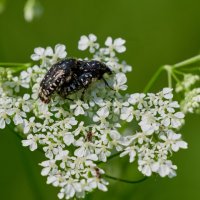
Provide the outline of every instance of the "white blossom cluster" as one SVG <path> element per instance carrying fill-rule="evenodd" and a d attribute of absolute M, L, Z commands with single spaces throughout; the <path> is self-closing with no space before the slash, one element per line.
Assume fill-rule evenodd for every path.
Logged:
<path fill-rule="evenodd" d="M 188 113 L 186 112 L 193 113 L 200 113 L 200 86 L 199 88 L 195 88 L 190 91 L 189 91 L 185 93 L 185 97 L 183 101 L 181 101 L 181 108 L 184 113 Z"/>
<path fill-rule="evenodd" d="M 181 139 L 181 134 L 177 133 L 184 121 L 184 114 L 179 111 L 179 103 L 173 100 L 172 88 L 164 88 L 161 92 L 144 94 L 144 93 L 126 94 L 127 82 L 126 73 L 131 71 L 132 68 L 124 62 L 120 62 L 116 55 L 118 53 L 123 53 L 126 49 L 124 40 L 120 38 L 114 39 L 108 37 L 105 42 L 105 47 L 101 48 L 95 35 L 91 34 L 88 36 L 82 36 L 78 44 L 78 50 L 84 50 L 88 49 L 92 55 L 91 59 L 99 60 L 107 64 L 113 70 L 113 75 L 105 76 L 106 79 L 111 88 L 106 86 L 102 80 L 92 84 L 87 91 L 83 101 L 80 100 L 81 92 L 77 92 L 69 97 L 74 100 L 63 99 L 56 94 L 54 95 L 49 104 L 45 104 L 38 99 L 39 85 L 45 74 L 52 64 L 67 56 L 66 47 L 60 44 L 56 45 L 54 49 L 50 47 L 44 48 L 39 47 L 34 50 L 34 54 L 31 56 L 32 60 L 41 62 L 17 74 L 13 71 L 4 69 L 1 74 L 2 78 L 0 84 L 0 128 L 4 129 L 6 124 L 17 127 L 19 132 L 21 131 L 26 138 L 22 141 L 23 146 L 28 146 L 32 152 L 39 148 L 43 150 L 46 160 L 39 164 L 43 167 L 41 174 L 47 177 L 47 183 L 60 188 L 58 196 L 60 199 L 64 198 L 69 199 L 75 196 L 79 198 L 84 197 L 86 193 L 90 192 L 97 188 L 103 191 L 107 191 L 108 182 L 104 179 L 104 170 L 98 166 L 98 162 L 107 162 L 110 156 L 115 152 L 119 152 L 121 157 L 127 155 L 130 157 L 130 163 L 134 161 L 138 163 L 138 170 L 146 176 L 151 176 L 153 172 L 158 174 L 162 177 L 167 176 L 171 177 L 175 176 L 177 167 L 172 162 L 170 158 L 173 152 L 177 152 L 181 148 L 186 149 L 188 144 Z M 137 131 L 131 127 L 136 121 L 138 125 Z"/>
<path fill-rule="evenodd" d="M 153 172 L 157 173 L 162 177 L 167 176 L 172 177 L 176 175 L 175 171 L 177 168 L 169 159 L 171 152 L 177 152 L 180 148 L 187 149 L 187 143 L 181 140 L 181 134 L 177 134 L 175 131 L 180 128 L 183 122 L 184 114 L 176 109 L 180 107 L 177 101 L 172 101 L 172 89 L 168 88 L 164 88 L 162 91 L 156 94 L 151 93 L 145 94 L 138 94 L 140 93 L 133 94 L 128 98 L 129 106 L 127 107 L 123 107 L 121 111 L 121 119 L 126 120 L 128 123 L 134 119 L 138 122 L 139 128 L 140 129 L 130 135 L 123 137 L 123 141 L 122 144 L 126 147 L 123 151 L 120 156 L 129 155 L 130 157 L 130 162 L 137 160 L 138 164 L 138 168 L 143 174 L 147 176 L 151 176 Z"/>
<path fill-rule="evenodd" d="M 176 92 L 180 93 L 183 92 L 184 96 L 184 97 L 180 104 L 181 106 L 181 110 L 185 113 L 200 113 L 200 76 L 197 74 L 184 74 L 183 80 L 181 82 L 177 83 L 176 90 Z"/>

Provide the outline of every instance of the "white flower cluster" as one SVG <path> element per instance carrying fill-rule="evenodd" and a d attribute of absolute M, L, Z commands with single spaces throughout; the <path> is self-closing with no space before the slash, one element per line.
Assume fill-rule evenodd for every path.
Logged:
<path fill-rule="evenodd" d="M 183 80 L 182 82 L 178 82 L 176 88 L 176 92 L 180 92 L 185 90 L 189 90 L 191 87 L 192 86 L 197 82 L 200 80 L 200 76 L 195 74 L 196 75 L 190 74 L 184 74 Z"/>
<path fill-rule="evenodd" d="M 196 88 L 192 89 L 192 90 L 185 93 L 185 97 L 183 101 L 181 103 L 181 108 L 184 113 L 188 113 L 186 112 L 192 113 L 197 112 L 195 113 L 200 113 L 200 88 Z"/>
<path fill-rule="evenodd" d="M 196 74 L 184 74 L 184 77 L 182 82 L 177 83 L 176 90 L 178 93 L 182 92 L 184 93 L 184 97 L 180 104 L 181 106 L 181 110 L 185 113 L 200 113 L 200 89 L 199 84 L 200 80 L 200 76 Z M 198 85 L 196 88 L 197 83 Z"/>
<path fill-rule="evenodd" d="M 181 148 L 187 148 L 187 143 L 181 140 L 181 135 L 174 132 L 179 129 L 183 122 L 184 114 L 181 112 L 177 112 L 177 108 L 179 108 L 178 102 L 172 100 L 172 89 L 164 88 L 162 91 L 156 94 L 151 93 L 145 94 L 140 94 L 138 93 L 130 95 L 129 100 L 128 98 L 129 106 L 127 107 L 123 107 L 121 111 L 121 119 L 125 120 L 128 122 L 132 121 L 133 119 L 137 121 L 139 126 L 139 130 L 130 135 L 122 137 L 124 141 L 121 143 L 126 147 L 123 151 L 120 156 L 129 155 L 131 163 L 137 159 L 138 164 L 138 168 L 143 174 L 147 176 L 151 176 L 153 172 L 157 173 L 162 177 L 167 176 L 172 177 L 176 174 L 175 172 L 176 166 L 172 164 L 171 160 L 169 160 L 170 154 L 177 151 Z"/>
<path fill-rule="evenodd" d="M 31 151 L 42 148 L 47 159 L 40 164 L 43 168 L 41 174 L 47 177 L 47 183 L 60 188 L 58 196 L 60 199 L 64 198 L 69 199 L 75 196 L 79 198 L 84 197 L 86 193 L 90 192 L 97 188 L 103 191 L 107 191 L 108 182 L 104 179 L 104 170 L 98 166 L 98 162 L 106 162 L 113 153 L 120 152 L 121 157 L 128 154 L 130 157 L 130 162 L 137 161 L 139 170 L 146 176 L 150 176 L 153 172 L 158 174 L 163 177 L 167 176 L 171 177 L 175 175 L 176 166 L 172 164 L 170 159 L 172 152 L 176 152 L 181 148 L 187 148 L 187 143 L 181 140 L 181 135 L 176 133 L 183 123 L 184 114 L 178 111 L 179 105 L 177 102 L 172 100 L 172 89 L 165 88 L 160 92 L 156 94 L 151 93 L 145 94 L 123 94 L 127 88 L 126 81 L 127 83 L 126 73 L 131 71 L 131 67 L 124 62 L 120 62 L 115 53 L 121 53 L 125 51 L 125 40 L 119 38 L 114 40 L 109 36 L 104 43 L 106 47 L 100 48 L 95 35 L 91 34 L 88 36 L 82 36 L 78 44 L 79 50 L 86 50 L 88 47 L 93 56 L 91 59 L 97 59 L 107 64 L 114 71 L 113 75 L 105 77 L 108 83 L 113 90 L 105 85 L 103 81 L 98 81 L 92 85 L 87 91 L 83 101 L 80 100 L 81 92 L 69 96 L 73 101 L 63 99 L 57 95 L 54 96 L 49 104 L 45 104 L 38 99 L 38 92 L 40 83 L 48 69 L 58 60 L 65 58 L 67 54 L 65 46 L 60 44 L 56 45 L 54 51 L 51 47 L 43 48 L 36 48 L 31 58 L 35 61 L 41 61 L 41 65 L 35 65 L 23 71 L 19 75 L 5 70 L 2 76 L 4 76 L 0 84 L 0 129 L 5 128 L 6 124 L 14 125 L 23 133 L 26 138 L 22 142 L 23 146 L 29 147 Z M 139 128 L 136 130 L 131 129 L 131 124 L 137 122 Z M 128 135 L 126 134 L 128 125 L 130 126 Z"/>

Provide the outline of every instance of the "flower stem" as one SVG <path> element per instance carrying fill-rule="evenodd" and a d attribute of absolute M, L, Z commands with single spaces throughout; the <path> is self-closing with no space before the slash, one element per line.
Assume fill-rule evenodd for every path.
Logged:
<path fill-rule="evenodd" d="M 181 82 L 175 74 L 176 73 L 173 73 L 171 74 L 174 79 L 177 83 L 181 83 Z"/>
<path fill-rule="evenodd" d="M 184 76 L 186 74 L 184 72 L 174 69 L 173 68 L 173 72 L 176 74 Z"/>
<path fill-rule="evenodd" d="M 166 70 L 168 78 L 168 87 L 171 88 L 172 88 L 172 72 L 173 74 L 172 67 L 169 65 L 165 65 L 164 68 Z"/>
<path fill-rule="evenodd" d="M 173 65 L 171 65 L 161 66 L 156 72 L 150 80 L 144 89 L 144 93 L 148 92 L 150 88 L 151 88 L 158 77 L 163 69 L 165 69 L 167 71 L 168 77 L 168 85 L 171 89 L 172 85 L 172 73 L 174 69 L 175 71 L 175 68 L 178 68 L 193 64 L 193 63 L 200 62 L 200 55 L 196 55 L 198 56 L 195 56 L 191 58 L 186 60 Z"/>
<path fill-rule="evenodd" d="M 0 62 L 0 66 L 7 67 L 30 67 L 31 65 L 31 63 L 14 63 Z"/>
<path fill-rule="evenodd" d="M 105 174 L 104 173 L 104 177 L 117 181 L 118 181 L 131 184 L 139 183 L 144 181 L 149 177 L 143 177 L 142 179 L 136 180 L 128 180 L 115 177 Z"/>
<path fill-rule="evenodd" d="M 196 56 L 181 62 L 174 65 L 172 66 L 175 68 L 184 67 L 184 66 L 192 64 L 196 62 L 200 61 L 200 55 L 198 55 Z"/>
<path fill-rule="evenodd" d="M 150 88 L 151 88 L 158 77 L 162 71 L 163 70 L 163 66 L 162 66 L 159 68 L 158 69 L 151 79 L 150 80 L 144 89 L 143 93 L 144 91 L 144 93 L 148 92 Z"/>
<path fill-rule="evenodd" d="M 8 68 L 12 70 L 15 74 L 16 73 L 18 72 L 26 69 L 32 65 L 31 63 L 9 63 L 3 62 L 1 63 L 0 61 L 0 67 Z"/>
<path fill-rule="evenodd" d="M 190 72 L 195 71 L 199 71 L 200 73 L 200 67 L 195 67 L 191 68 L 187 69 L 187 68 L 181 70 L 184 70 L 184 72 L 188 72 L 192 71 Z M 180 71 L 179 70 L 179 72 L 180 72 Z M 184 74 L 184 73 L 183 72 L 183 74 Z"/>

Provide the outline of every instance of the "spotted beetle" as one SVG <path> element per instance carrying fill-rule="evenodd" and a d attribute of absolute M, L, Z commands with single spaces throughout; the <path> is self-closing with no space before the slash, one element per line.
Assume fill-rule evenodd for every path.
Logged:
<path fill-rule="evenodd" d="M 71 80 L 75 70 L 77 66 L 77 60 L 75 59 L 66 59 L 62 60 L 53 65 L 52 66 L 46 74 L 40 84 L 39 93 L 39 98 L 45 103 L 49 103 L 50 101 L 51 95 L 59 88 L 64 84 L 66 84 Z"/>
<path fill-rule="evenodd" d="M 108 82 L 107 84 L 106 80 L 102 77 L 105 73 L 112 74 L 112 72 L 110 68 L 102 62 L 94 60 L 90 61 L 80 60 L 69 58 L 71 59 L 65 59 L 58 62 L 53 65 L 52 66 L 46 74 L 40 84 L 39 94 L 39 98 L 45 103 L 49 103 L 51 98 L 52 94 L 56 92 L 61 96 L 65 98 L 70 94 L 74 93 L 82 89 L 83 89 L 81 99 L 83 99 L 83 96 L 86 90 L 91 83 L 102 79 L 109 88 Z"/>

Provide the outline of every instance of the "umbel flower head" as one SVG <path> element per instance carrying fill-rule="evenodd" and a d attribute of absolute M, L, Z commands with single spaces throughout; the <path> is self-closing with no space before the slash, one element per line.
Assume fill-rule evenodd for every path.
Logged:
<path fill-rule="evenodd" d="M 200 89 L 199 85 L 200 81 L 200 75 L 196 74 L 192 74 L 188 73 L 190 74 L 185 74 L 183 75 L 183 79 L 181 82 L 177 83 L 176 90 L 176 91 L 180 93 L 182 92 L 184 96 L 184 97 L 180 104 L 181 106 L 182 111 L 185 113 L 200 113 Z"/>
<path fill-rule="evenodd" d="M 38 99 L 38 94 L 40 83 L 49 68 L 57 61 L 67 56 L 66 47 L 61 44 L 56 45 L 53 51 L 52 47 L 42 48 L 36 48 L 31 56 L 32 60 L 41 62 L 17 74 L 7 70 L 3 70 L 0 88 L 0 128 L 4 129 L 6 125 L 15 125 L 17 132 L 24 135 L 23 146 L 28 147 L 33 151 L 39 148 L 43 150 L 46 159 L 40 163 L 42 170 L 41 175 L 47 177 L 47 183 L 60 188 L 58 196 L 60 199 L 64 198 L 68 199 L 75 197 L 82 198 L 87 193 L 92 191 L 96 188 L 103 191 L 107 191 L 108 182 L 104 178 L 105 171 L 99 167 L 98 162 L 107 162 L 110 156 L 114 153 L 119 152 L 120 157 L 129 156 L 129 162 L 137 162 L 139 171 L 146 176 L 150 176 L 153 174 L 158 174 L 162 177 L 166 176 L 171 177 L 175 176 L 177 167 L 170 160 L 172 153 L 176 152 L 180 149 L 187 149 L 187 143 L 182 140 L 179 130 L 184 122 L 184 114 L 180 111 L 178 102 L 173 100 L 172 88 L 163 88 L 159 93 L 140 93 L 128 94 L 125 92 L 127 88 L 127 80 L 126 73 L 131 71 L 131 66 L 127 65 L 125 61 L 120 62 L 116 55 L 125 51 L 125 40 L 120 38 L 116 39 L 108 37 L 105 42 L 105 47 L 101 47 L 97 42 L 97 37 L 91 33 L 89 36 L 81 36 L 78 46 L 79 50 L 84 50 L 88 49 L 92 55 L 91 59 L 95 59 L 103 62 L 109 66 L 112 70 L 113 74 L 105 77 L 108 83 L 113 90 L 105 86 L 104 82 L 100 81 L 95 82 L 88 89 L 84 97 L 84 101 L 80 100 L 81 92 L 74 93 L 70 97 L 73 101 L 62 98 L 55 94 L 52 98 L 50 104 L 45 104 Z M 130 129 L 132 123 L 138 123 L 138 129 Z"/>

